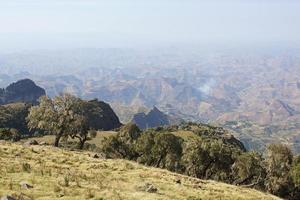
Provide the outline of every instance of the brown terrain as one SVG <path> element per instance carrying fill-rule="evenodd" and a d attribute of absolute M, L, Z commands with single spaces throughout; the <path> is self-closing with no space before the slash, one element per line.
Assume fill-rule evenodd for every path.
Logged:
<path fill-rule="evenodd" d="M 97 98 L 106 102 L 110 103 L 122 122 L 130 122 L 134 115 L 142 112 L 147 113 L 155 106 L 161 111 L 173 118 L 189 121 L 198 121 L 221 125 L 233 131 L 235 135 L 241 139 L 248 148 L 264 149 L 266 144 L 280 142 L 289 144 L 295 152 L 300 152 L 300 65 L 299 49 L 288 49 L 286 50 L 251 51 L 207 54 L 174 51 L 162 57 L 160 53 L 146 52 L 126 52 L 118 51 L 102 53 L 97 51 L 90 53 L 95 57 L 94 61 L 99 66 L 107 66 L 103 67 L 85 68 L 79 70 L 78 62 L 73 71 L 68 73 L 56 73 L 52 75 L 36 74 L 25 72 L 14 75 L 1 75 L 1 83 L 3 84 L 11 80 L 25 77 L 29 77 L 45 89 L 48 95 L 53 96 L 63 92 L 69 92 L 87 99 Z M 10 56 L 5 62 L 8 67 L 11 63 L 16 64 Z M 38 61 L 46 66 L 50 65 L 48 60 L 43 62 L 43 58 L 39 58 Z M 26 59 L 22 57 L 18 62 L 26 63 Z M 68 62 L 62 58 L 60 61 L 68 66 Z M 87 65 L 82 58 L 82 66 Z M 113 67 L 109 68 L 109 66 L 120 66 L 119 68 Z M 78 57 L 83 55 L 78 53 Z M 54 58 L 53 63 L 57 62 Z"/>

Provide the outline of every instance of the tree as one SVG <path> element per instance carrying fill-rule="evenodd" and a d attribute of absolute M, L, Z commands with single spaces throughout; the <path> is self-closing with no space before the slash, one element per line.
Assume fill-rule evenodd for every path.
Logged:
<path fill-rule="evenodd" d="M 262 156 L 258 153 L 254 151 L 249 151 L 251 152 L 245 152 L 238 156 L 232 167 L 233 175 L 235 179 L 234 183 L 238 185 L 246 185 L 249 187 L 256 187 L 259 189 L 263 189 L 265 176 L 266 176 L 266 172 L 264 167 L 263 164 L 263 160 Z"/>
<path fill-rule="evenodd" d="M 153 132 L 153 130 L 149 130 L 144 132 L 138 140 L 136 146 L 137 153 L 139 154 L 138 162 L 148 165 L 167 169 L 171 171 L 181 171 L 181 162 L 180 164 L 182 153 L 182 144 L 183 140 L 173 134 L 166 132 Z"/>
<path fill-rule="evenodd" d="M 295 158 L 293 162 L 291 173 L 292 177 L 294 182 L 297 187 L 300 187 L 300 155 L 299 155 L 296 157 Z"/>
<path fill-rule="evenodd" d="M 185 167 L 185 173 L 188 175 L 204 179 L 210 179 L 227 182 L 232 182 L 231 173 L 231 168 L 237 156 L 241 153 L 240 149 L 233 145 L 225 144 L 222 139 L 206 138 L 201 138 L 190 141 L 185 145 L 183 153 L 182 161 Z"/>
<path fill-rule="evenodd" d="M 157 158 L 155 167 L 156 166 L 157 167 L 165 168 L 169 170 L 174 171 L 180 170 L 180 162 L 182 154 L 182 144 L 183 140 L 180 138 L 170 133 L 159 133 L 155 135 L 154 140 L 155 144 L 153 147 L 152 152 L 155 158 Z"/>
<path fill-rule="evenodd" d="M 81 100 L 69 94 L 63 94 L 56 97 L 53 100 L 45 96 L 41 97 L 39 100 L 39 105 L 31 107 L 28 117 L 27 116 L 28 121 L 28 125 L 30 129 L 40 129 L 45 131 L 50 134 L 55 134 L 55 139 L 54 146 L 58 147 L 60 139 L 63 137 L 67 137 L 71 134 L 74 129 L 79 130 L 82 125 L 82 119 L 80 115 L 81 109 Z"/>
<path fill-rule="evenodd" d="M 267 152 L 266 165 L 267 169 L 266 188 L 269 192 L 275 195 L 282 197 L 286 197 L 290 194 L 293 189 L 293 182 L 291 177 L 290 174 L 291 167 L 293 159 L 293 155 L 291 151 L 286 145 L 280 144 L 272 144 L 267 147 Z"/>
<path fill-rule="evenodd" d="M 6 140 L 17 141 L 21 139 L 21 135 L 18 130 L 17 130 L 13 128 L 9 129 L 10 128 L 0 128 L 0 140 Z"/>
<path fill-rule="evenodd" d="M 18 130 L 22 135 L 30 134 L 30 132 L 27 126 L 26 118 L 29 112 L 29 108 L 31 107 L 31 104 L 19 103 L 11 103 L 13 104 L 9 104 L 1 106 L 0 107 L 0 127 L 5 128 L 11 129 L 12 128 Z"/>
<path fill-rule="evenodd" d="M 291 172 L 291 177 L 292 175 L 293 182 L 295 185 L 295 186 L 294 190 L 290 196 L 290 198 L 291 200 L 295 200 L 299 199 L 300 193 L 300 155 L 299 155 L 295 157 L 293 161 Z"/>
<path fill-rule="evenodd" d="M 155 144 L 154 137 L 155 133 L 152 129 L 148 129 L 144 131 L 138 139 L 138 140 L 135 147 L 138 154 L 138 158 L 137 160 L 138 162 L 149 166 L 153 166 L 155 162 L 155 158 L 156 159 L 152 153 L 152 149 Z"/>
<path fill-rule="evenodd" d="M 125 125 L 119 130 L 118 135 L 122 141 L 126 143 L 131 144 L 137 140 L 140 137 L 141 131 L 136 124 L 130 123 L 129 123 Z"/>
<path fill-rule="evenodd" d="M 136 159 L 138 155 L 135 148 L 136 142 L 137 140 L 140 136 L 140 129 L 134 124 L 130 123 L 125 125 L 124 125 L 115 136 L 112 136 L 104 139 L 102 147 L 102 151 L 106 154 L 107 157 L 114 158 L 125 158 L 130 160 L 134 160 Z"/>
<path fill-rule="evenodd" d="M 75 114 L 74 116 L 74 120 L 72 124 L 72 126 L 69 133 L 71 138 L 77 138 L 79 141 L 79 149 L 83 149 L 85 142 L 90 139 L 89 134 L 89 128 L 88 124 L 87 119 L 84 115 L 85 114 L 81 113 L 79 114 Z M 95 134 L 94 136 L 96 136 Z"/>
<path fill-rule="evenodd" d="M 185 145 L 184 152 L 182 159 L 183 163 L 185 167 L 185 172 L 187 175 L 199 178 L 204 178 L 206 173 L 206 170 L 210 167 L 211 163 L 210 159 L 209 152 L 202 148 L 202 139 L 198 139 L 193 141 L 189 142 Z"/>

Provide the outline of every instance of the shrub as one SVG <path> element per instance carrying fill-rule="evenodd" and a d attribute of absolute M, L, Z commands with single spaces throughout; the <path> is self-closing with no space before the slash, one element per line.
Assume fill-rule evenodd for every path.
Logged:
<path fill-rule="evenodd" d="M 278 144 L 272 144 L 268 146 L 267 151 L 266 165 L 267 169 L 266 188 L 269 192 L 275 195 L 282 197 L 287 197 L 291 192 L 294 188 L 292 179 L 290 175 L 290 172 L 293 159 L 293 155 L 291 151 L 286 145 Z"/>
<path fill-rule="evenodd" d="M 181 171 L 181 162 L 180 164 L 182 153 L 182 144 L 183 140 L 180 138 L 172 134 L 164 132 L 159 132 L 155 133 L 150 130 L 145 132 L 138 140 L 136 145 L 136 149 L 139 155 L 138 162 L 148 165 L 167 169 L 173 171 Z"/>
<path fill-rule="evenodd" d="M 233 177 L 234 175 L 235 179 L 234 183 L 238 185 L 246 185 L 255 187 L 259 189 L 263 189 L 264 187 L 264 180 L 266 176 L 266 171 L 263 165 L 263 160 L 262 156 L 258 153 L 254 151 L 249 151 L 251 152 L 245 152 L 238 156 L 232 167 L 233 173 Z"/>
<path fill-rule="evenodd" d="M 12 129 L 6 128 L 0 128 L 0 139 L 3 140 L 17 141 L 21 139 L 21 135 L 18 130 L 11 128 Z"/>
<path fill-rule="evenodd" d="M 292 178 L 294 182 L 297 187 L 300 187 L 300 155 L 298 156 L 294 159 L 293 164 L 291 171 Z"/>
<path fill-rule="evenodd" d="M 221 139 L 215 139 L 199 138 L 199 139 L 187 143 L 184 148 L 182 161 L 185 167 L 185 173 L 188 175 L 204 179 L 210 179 L 227 182 L 232 182 L 231 173 L 231 168 L 237 156 L 241 150 L 236 148 L 236 147 L 225 144 Z"/>
<path fill-rule="evenodd" d="M 103 153 L 105 153 L 108 158 L 126 158 L 131 160 L 135 160 L 138 157 L 135 147 L 136 140 L 140 137 L 140 129 L 134 124 L 127 124 L 121 128 L 117 135 L 107 138 L 104 139 L 103 144 L 101 149 Z"/>

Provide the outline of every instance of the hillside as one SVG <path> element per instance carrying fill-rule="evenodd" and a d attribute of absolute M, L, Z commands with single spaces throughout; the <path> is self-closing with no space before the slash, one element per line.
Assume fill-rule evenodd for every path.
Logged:
<path fill-rule="evenodd" d="M 117 159 L 118 160 L 109 160 L 98 158 L 94 158 L 93 154 L 89 152 L 77 152 L 44 146 L 27 146 L 16 144 L 0 142 L 0 196 L 7 195 L 13 195 L 21 199 L 81 199 L 144 199 L 187 199 L 191 200 L 202 199 L 252 199 L 258 200 L 279 199 L 279 198 L 250 189 L 225 184 L 212 181 L 205 181 L 173 173 L 160 169 L 145 167 L 134 162 Z M 22 181 L 24 187 L 24 182 L 30 185 L 29 189 L 23 189 L 19 186 Z"/>

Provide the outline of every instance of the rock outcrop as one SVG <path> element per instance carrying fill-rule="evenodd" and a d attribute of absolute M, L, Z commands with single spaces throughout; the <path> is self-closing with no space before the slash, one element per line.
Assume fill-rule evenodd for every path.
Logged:
<path fill-rule="evenodd" d="M 88 104 L 87 111 L 89 115 L 89 119 L 90 127 L 91 127 L 96 130 L 111 130 L 117 128 L 118 128 L 122 125 L 120 122 L 118 117 L 110 106 L 110 105 L 102 101 L 98 101 L 97 99 L 93 99 L 95 100 L 88 101 Z"/>
<path fill-rule="evenodd" d="M 6 88 L 0 89 L 0 105 L 19 102 L 31 103 L 35 104 L 39 98 L 40 97 L 45 95 L 46 93 L 44 89 L 36 85 L 32 80 L 28 79 L 23 79 L 11 84 Z"/>
<path fill-rule="evenodd" d="M 132 120 L 132 123 L 134 123 L 141 129 L 151 128 L 160 126 L 169 125 L 170 123 L 169 117 L 158 109 L 159 108 L 154 107 L 151 111 L 146 114 L 144 113 L 138 113 L 135 115 L 134 116 Z"/>

